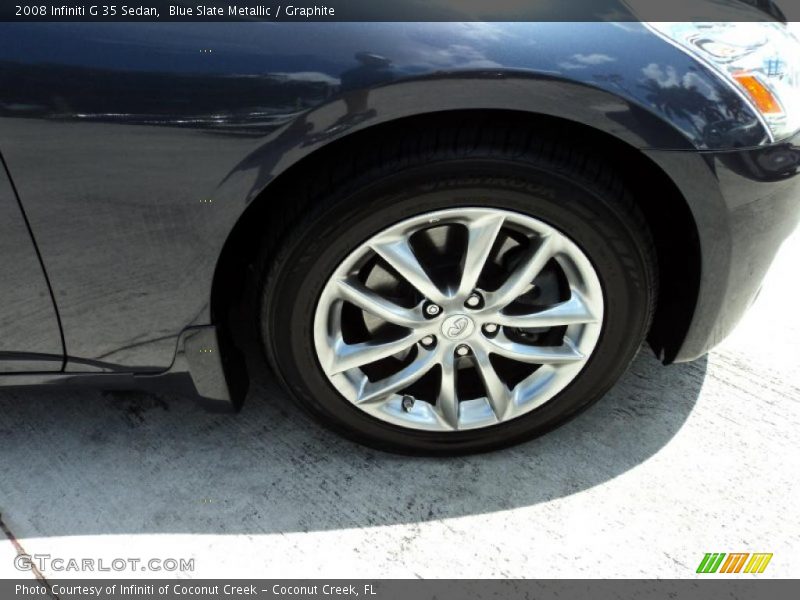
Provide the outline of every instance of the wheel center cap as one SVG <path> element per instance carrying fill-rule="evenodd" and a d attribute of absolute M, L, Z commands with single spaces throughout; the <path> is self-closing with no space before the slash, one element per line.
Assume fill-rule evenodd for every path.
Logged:
<path fill-rule="evenodd" d="M 475 323 L 469 316 L 462 314 L 457 314 L 447 318 L 443 321 L 441 329 L 442 333 L 447 339 L 454 340 L 461 340 L 470 336 L 473 332 L 475 328 Z"/>

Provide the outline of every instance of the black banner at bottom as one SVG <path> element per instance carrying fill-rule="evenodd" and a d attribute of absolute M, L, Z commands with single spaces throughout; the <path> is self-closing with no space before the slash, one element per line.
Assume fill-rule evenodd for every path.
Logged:
<path fill-rule="evenodd" d="M 41 582 L 34 579 L 20 580 L 0 580 L 0 598 L 73 600 L 93 599 L 110 600 L 188 599 L 195 600 L 230 599 L 339 600 L 343 599 L 384 600 L 469 600 L 473 599 L 578 600 L 582 598 L 597 600 L 631 598 L 642 599 L 671 598 L 707 600 L 765 598 L 772 600 L 795 599 L 800 597 L 800 586 L 796 580 L 731 579 L 710 580 L 415 580 L 231 580 L 217 579 L 195 580 L 155 580 L 69 579 Z"/>

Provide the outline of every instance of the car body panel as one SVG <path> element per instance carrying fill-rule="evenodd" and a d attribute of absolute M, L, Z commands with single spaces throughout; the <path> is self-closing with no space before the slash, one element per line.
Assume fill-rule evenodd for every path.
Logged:
<path fill-rule="evenodd" d="M 693 360 L 705 354 L 728 335 L 757 296 L 764 276 L 780 246 L 800 221 L 800 134 L 784 142 L 746 151 L 693 153 L 681 152 L 647 151 L 647 155 L 672 178 L 688 202 L 701 236 L 702 283 L 688 330 L 684 334 L 680 347 L 663 350 L 665 360 L 678 362 Z M 672 281 L 669 285 L 682 285 L 682 281 Z"/>
<path fill-rule="evenodd" d="M 63 348 L 57 316 L 44 273 L 11 182 L 0 159 L 0 258 L 0 345 L 0 373 L 42 371 L 61 371 L 64 359 Z"/>
<path fill-rule="evenodd" d="M 229 346 L 224 335 L 214 325 L 186 328 L 178 338 L 175 356 L 169 368 L 155 373 L 124 371 L 68 372 L 0 372 L 0 388 L 52 387 L 57 388 L 73 387 L 106 390 L 131 390 L 170 393 L 193 396 L 202 406 L 213 412 L 232 412 L 241 408 L 249 385 L 249 379 L 238 349 Z"/>
<path fill-rule="evenodd" d="M 251 202 L 285 202 L 270 196 L 269 185 L 308 155 L 354 132 L 404 117 L 446 110 L 493 109 L 551 115 L 589 125 L 650 154 L 675 180 L 684 177 L 669 159 L 684 155 L 710 172 L 689 186 L 709 185 L 686 194 L 694 214 L 704 218 L 706 197 L 719 193 L 715 165 L 701 158 L 702 152 L 756 149 L 768 136 L 751 108 L 715 75 L 638 23 L 261 23 L 48 23 L 0 25 L 0 145 L 16 183 L 50 278 L 63 325 L 68 372 L 163 372 L 173 364 L 182 330 L 211 324 L 210 297 L 217 261 L 231 232 Z M 730 244 L 731 228 L 713 227 L 701 232 L 705 260 Z"/>

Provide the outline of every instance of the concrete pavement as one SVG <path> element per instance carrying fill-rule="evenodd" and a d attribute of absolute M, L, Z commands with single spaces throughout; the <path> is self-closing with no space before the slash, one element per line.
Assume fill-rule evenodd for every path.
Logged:
<path fill-rule="evenodd" d="M 800 321 L 797 310 L 800 233 L 794 233 L 775 262 L 760 297 L 736 332 L 704 361 L 665 368 L 644 350 L 621 382 L 601 402 L 567 426 L 528 444 L 483 456 L 449 459 L 425 459 L 394 456 L 359 447 L 310 423 L 269 379 L 257 381 L 244 410 L 238 417 L 207 414 L 185 398 L 86 391 L 0 391 L 0 515 L 27 553 L 79 559 L 194 559 L 194 570 L 162 572 L 124 571 L 125 576 L 214 577 L 691 577 L 705 552 L 771 552 L 775 555 L 762 577 L 793 577 L 800 565 L 800 452 Z M 0 544 L 0 577 L 20 576 L 13 564 L 14 547 L 4 540 Z M 93 576 L 44 568 L 46 577 Z"/>

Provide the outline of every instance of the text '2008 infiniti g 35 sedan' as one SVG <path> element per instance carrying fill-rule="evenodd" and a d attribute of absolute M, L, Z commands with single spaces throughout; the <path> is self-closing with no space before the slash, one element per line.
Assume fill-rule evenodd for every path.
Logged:
<path fill-rule="evenodd" d="M 513 444 L 546 432 L 580 412 L 611 388 L 646 339 L 664 364 L 698 359 L 730 332 L 751 302 L 779 245 L 797 223 L 800 199 L 800 43 L 784 22 L 766 17 L 762 22 L 410 23 L 7 23 L 0 25 L 0 386 L 87 385 L 109 388 L 173 389 L 192 393 L 212 407 L 238 409 L 248 388 L 247 353 L 261 346 L 274 373 L 295 400 L 324 424 L 360 442 L 392 451 L 437 454 L 481 451 Z"/>

